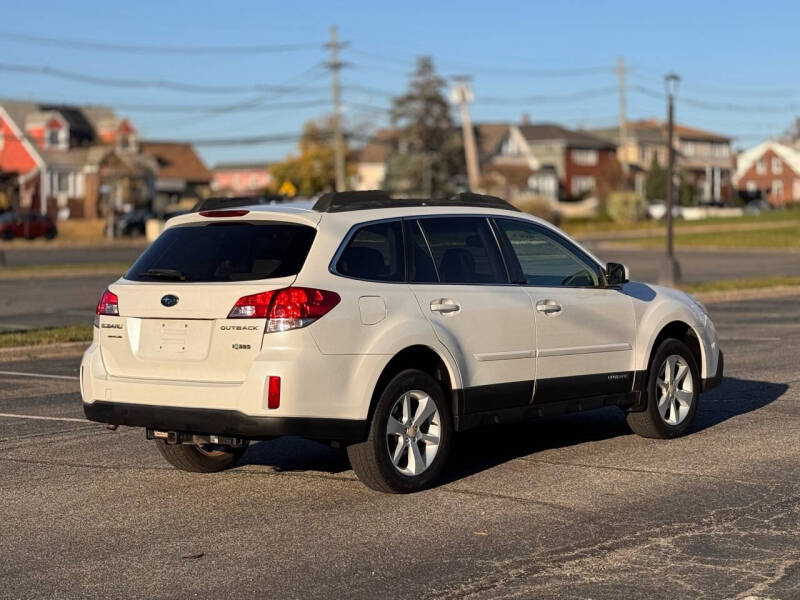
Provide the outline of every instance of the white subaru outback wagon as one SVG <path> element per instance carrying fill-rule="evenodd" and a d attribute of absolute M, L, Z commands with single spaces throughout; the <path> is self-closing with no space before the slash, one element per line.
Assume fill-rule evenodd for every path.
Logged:
<path fill-rule="evenodd" d="M 395 200 L 378 191 L 327 194 L 311 210 L 258 206 L 203 210 L 174 218 L 125 275 L 106 290 L 97 306 L 93 341 L 83 357 L 80 373 L 85 415 L 94 422 L 143 427 L 169 463 L 185 471 L 214 472 L 233 466 L 251 441 L 293 434 L 346 447 L 354 472 L 368 487 L 387 492 L 410 492 L 429 486 L 442 473 L 455 433 L 479 426 L 615 405 L 624 410 L 632 431 L 647 437 L 670 438 L 686 433 L 696 412 L 699 394 L 720 382 L 724 365 L 716 331 L 703 306 L 680 291 L 628 281 L 624 265 L 605 265 L 552 225 L 520 212 L 499 198 L 466 193 L 447 200 Z"/>

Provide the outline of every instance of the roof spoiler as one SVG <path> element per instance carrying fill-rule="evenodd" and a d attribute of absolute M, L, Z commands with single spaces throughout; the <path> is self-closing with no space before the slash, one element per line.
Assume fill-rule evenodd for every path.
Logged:
<path fill-rule="evenodd" d="M 249 196 L 211 197 L 198 200 L 190 212 L 197 212 L 215 210 L 221 210 L 233 208 L 257 205 L 281 203 L 285 201 L 286 197 L 278 195 L 266 195 L 262 196 Z"/>

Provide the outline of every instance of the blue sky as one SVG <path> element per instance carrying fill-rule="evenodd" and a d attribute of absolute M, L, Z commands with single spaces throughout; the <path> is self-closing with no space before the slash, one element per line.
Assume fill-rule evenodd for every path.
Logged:
<path fill-rule="evenodd" d="M 349 64 L 343 72 L 345 112 L 348 123 L 367 126 L 384 124 L 390 93 L 403 91 L 416 54 L 432 54 L 442 75 L 472 74 L 476 103 L 472 106 L 473 120 L 517 121 L 524 111 L 534 121 L 555 121 L 571 127 L 614 125 L 618 112 L 614 66 L 619 55 L 629 64 L 628 118 L 663 117 L 664 99 L 645 94 L 663 92 L 663 75 L 672 70 L 682 76 L 676 116 L 683 123 L 735 136 L 740 147 L 785 130 L 800 108 L 797 31 L 800 3 L 775 1 L 767 3 L 706 1 L 675 2 L 668 13 L 660 3 L 591 1 L 523 2 L 330 2 L 227 2 L 141 1 L 132 3 L 5 0 L 0 31 L 0 65 L 45 66 L 98 77 L 173 81 L 210 86 L 284 85 L 292 88 L 290 92 L 191 93 L 148 87 L 113 87 L 0 70 L 0 97 L 121 105 L 235 105 L 252 101 L 277 105 L 270 110 L 178 113 L 118 109 L 138 126 L 143 137 L 154 139 L 225 138 L 298 132 L 304 121 L 323 115 L 331 81 L 320 65 L 326 58 L 324 44 L 331 24 L 339 25 L 341 39 L 350 43 L 341 56 Z M 153 46 L 218 46 L 312 44 L 309 48 L 287 52 L 239 54 L 200 54 L 97 51 L 16 41 L 3 35 L 8 33 L 105 43 Z M 292 141 L 257 145 L 199 148 L 210 165 L 223 160 L 274 160 L 293 149 Z M 492 99 L 511 99 L 509 104 L 490 103 Z M 372 88 L 382 94 L 358 90 L 353 86 Z M 522 100 L 531 96 L 544 96 L 546 101 Z"/>

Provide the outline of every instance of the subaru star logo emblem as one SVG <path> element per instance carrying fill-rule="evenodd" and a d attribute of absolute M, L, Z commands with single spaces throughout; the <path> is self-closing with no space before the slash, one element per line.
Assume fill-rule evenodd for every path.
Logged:
<path fill-rule="evenodd" d="M 178 297 L 169 293 L 161 298 L 161 304 L 166 307 L 170 307 L 175 306 L 178 302 Z"/>

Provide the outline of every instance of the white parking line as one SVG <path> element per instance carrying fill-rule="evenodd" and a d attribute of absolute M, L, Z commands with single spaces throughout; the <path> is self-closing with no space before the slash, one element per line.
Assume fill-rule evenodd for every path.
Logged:
<path fill-rule="evenodd" d="M 33 373 L 26 372 L 6 371 L 0 371 L 0 375 L 4 375 L 24 377 L 42 378 L 67 380 L 74 381 L 79 380 L 78 376 L 55 375 L 51 374 Z"/>
<path fill-rule="evenodd" d="M 27 415 L 8 413 L 0 413 L 0 417 L 12 418 L 16 418 L 36 420 L 65 421 L 69 422 L 73 422 L 90 423 L 88 420 L 79 418 L 57 417 L 40 416 L 32 415 Z"/>

